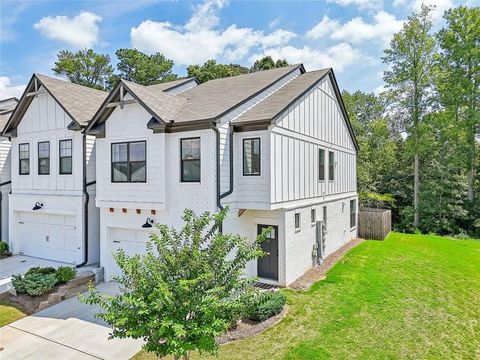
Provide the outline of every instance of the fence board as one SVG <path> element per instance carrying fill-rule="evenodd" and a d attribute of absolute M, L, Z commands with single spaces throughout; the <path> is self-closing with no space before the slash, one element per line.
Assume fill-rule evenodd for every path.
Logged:
<path fill-rule="evenodd" d="M 362 208 L 359 211 L 359 236 L 365 239 L 384 240 L 391 231 L 391 210 L 384 209 Z"/>

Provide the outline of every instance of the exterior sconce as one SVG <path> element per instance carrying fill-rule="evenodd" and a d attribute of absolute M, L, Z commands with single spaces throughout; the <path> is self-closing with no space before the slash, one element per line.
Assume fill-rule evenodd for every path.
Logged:
<path fill-rule="evenodd" d="M 152 219 L 148 218 L 147 218 L 145 223 L 142 226 L 142 228 L 151 228 L 153 223 L 155 222 Z"/>
<path fill-rule="evenodd" d="M 44 203 L 36 202 L 32 210 L 34 211 L 42 209 L 44 205 L 42 204 Z"/>

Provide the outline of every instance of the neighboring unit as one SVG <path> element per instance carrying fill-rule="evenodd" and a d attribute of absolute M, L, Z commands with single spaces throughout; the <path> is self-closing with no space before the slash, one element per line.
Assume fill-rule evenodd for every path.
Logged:
<path fill-rule="evenodd" d="M 128 254 L 142 253 L 155 223 L 163 223 L 176 227 L 182 226 L 181 214 L 186 207 L 198 213 L 218 210 L 229 205 L 230 215 L 223 225 L 223 231 L 241 234 L 252 240 L 266 227 L 272 229 L 268 240 L 262 245 L 269 255 L 247 265 L 247 274 L 260 277 L 263 282 L 284 286 L 289 284 L 357 234 L 356 143 L 332 69 L 306 72 L 302 64 L 211 81 L 201 84 L 191 79 L 147 87 L 122 80 L 110 93 L 86 129 L 86 134 L 97 136 L 97 206 L 101 209 L 100 262 L 104 266 L 106 280 L 119 272 L 111 253 L 121 247 Z"/>
<path fill-rule="evenodd" d="M 11 189 L 11 144 L 8 138 L 0 137 L 0 240 L 8 241 L 8 199 Z M 15 109 L 18 103 L 18 99 L 14 97 L 0 100 L 0 131 L 3 131 L 11 115 Z"/>
<path fill-rule="evenodd" d="M 11 154 L 12 192 L 9 198 L 9 240 L 11 252 L 73 264 L 99 263 L 99 215 L 95 203 L 95 138 L 81 133 L 108 94 L 104 92 L 41 75 L 34 74 L 4 130 L 2 136 L 10 138 L 12 146 Z"/>

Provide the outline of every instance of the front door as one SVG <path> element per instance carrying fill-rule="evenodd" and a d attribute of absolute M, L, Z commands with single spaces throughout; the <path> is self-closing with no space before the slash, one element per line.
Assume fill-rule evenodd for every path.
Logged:
<path fill-rule="evenodd" d="M 258 225 L 257 234 L 261 234 L 263 230 L 270 227 L 271 230 L 264 242 L 261 245 L 263 251 L 268 254 L 263 257 L 259 258 L 257 264 L 257 268 L 258 276 L 262 278 L 270 279 L 274 280 L 278 280 L 278 226 L 264 225 Z"/>

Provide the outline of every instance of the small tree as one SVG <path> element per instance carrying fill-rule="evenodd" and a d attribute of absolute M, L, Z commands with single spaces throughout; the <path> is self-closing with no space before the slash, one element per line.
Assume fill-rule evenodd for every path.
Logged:
<path fill-rule="evenodd" d="M 103 311 L 96 315 L 112 326 L 112 337 L 123 338 L 140 338 L 145 341 L 144 349 L 159 356 L 173 355 L 175 359 L 188 359 L 190 351 L 196 350 L 200 352 L 215 353 L 218 347 L 215 341 L 215 337 L 225 333 L 231 325 L 241 317 L 247 299 L 253 290 L 252 283 L 254 279 L 245 276 L 244 271 L 246 263 L 263 255 L 260 245 L 269 231 L 263 232 L 252 244 L 239 235 L 222 234 L 219 229 L 228 212 L 226 209 L 214 214 L 206 212 L 199 216 L 195 215 L 191 210 L 185 210 L 183 217 L 185 224 L 180 232 L 161 224 L 157 226 L 159 234 L 152 233 L 148 242 L 146 255 L 127 256 L 121 249 L 113 256 L 124 275 L 116 278 L 124 292 L 112 296 L 100 294 L 93 288 L 83 300 L 90 304 L 98 304 Z"/>

